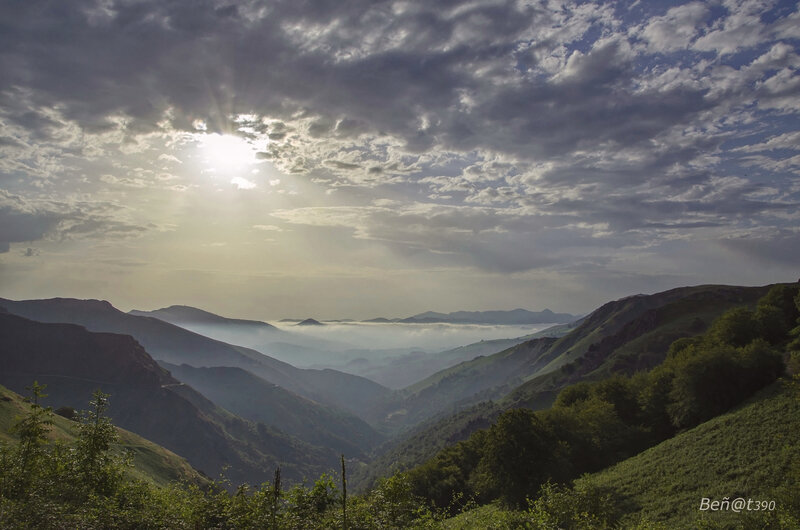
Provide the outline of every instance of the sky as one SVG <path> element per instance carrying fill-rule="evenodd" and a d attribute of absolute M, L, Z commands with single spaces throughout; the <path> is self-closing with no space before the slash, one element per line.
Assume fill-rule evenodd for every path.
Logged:
<path fill-rule="evenodd" d="M 0 296 L 17 299 L 59 296 L 106 299 L 126 311 L 186 303 L 229 316 L 264 319 L 396 317 L 420 312 L 525 308 L 584 313 L 613 298 L 703 283 L 754 285 L 796 280 L 800 274 L 800 9 L 795 1 L 735 0 L 701 2 L 443 1 L 368 1 L 30 0 L 0 2 Z"/>

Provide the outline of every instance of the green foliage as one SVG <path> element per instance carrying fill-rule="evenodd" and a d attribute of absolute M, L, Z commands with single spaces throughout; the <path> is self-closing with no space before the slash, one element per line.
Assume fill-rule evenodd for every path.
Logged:
<path fill-rule="evenodd" d="M 527 513 L 529 528 L 548 530 L 597 530 L 615 528 L 620 515 L 617 507 L 618 501 L 612 492 L 589 484 L 582 484 L 574 488 L 556 485 L 548 482 L 542 486 L 537 499 L 531 503 Z"/>
<path fill-rule="evenodd" d="M 706 335 L 708 341 L 713 344 L 726 345 L 737 347 L 745 346 L 754 340 L 759 337 L 760 327 L 753 312 L 745 308 L 736 308 L 727 312 L 714 322 Z"/>
<path fill-rule="evenodd" d="M 736 348 L 725 345 L 687 348 L 668 362 L 673 371 L 674 376 L 669 396 L 671 403 L 667 406 L 667 410 L 674 425 L 679 428 L 694 426 L 727 410 L 755 391 L 776 379 L 784 370 L 781 355 L 773 349 L 762 339 L 752 340 L 747 346 Z"/>
<path fill-rule="evenodd" d="M 44 392 L 44 386 L 35 381 L 29 388 L 33 394 L 30 400 L 30 412 L 25 416 L 17 419 L 16 423 L 12 426 L 11 431 L 19 436 L 19 444 L 14 452 L 5 454 L 3 460 L 2 490 L 6 492 L 13 497 L 23 497 L 27 495 L 35 495 L 34 487 L 41 479 L 46 470 L 42 466 L 44 447 L 47 440 L 46 435 L 53 421 L 51 408 L 44 408 L 38 403 L 47 396 Z"/>
<path fill-rule="evenodd" d="M 480 463 L 482 471 L 488 475 L 493 491 L 497 492 L 502 500 L 512 506 L 522 506 L 528 497 L 534 495 L 542 484 L 551 479 L 564 479 L 562 471 L 565 467 L 566 449 L 546 423 L 542 422 L 533 411 L 525 409 L 512 409 L 500 416 L 495 424 L 489 430 Z"/>
<path fill-rule="evenodd" d="M 763 390 L 748 402 L 736 409 L 686 431 L 656 446 L 602 471 L 576 480 L 575 486 L 586 484 L 616 492 L 620 500 L 617 505 L 623 512 L 621 528 L 629 528 L 643 517 L 663 524 L 665 528 L 697 528 L 698 506 L 701 497 L 716 499 L 741 497 L 776 500 L 778 507 L 775 514 L 785 519 L 800 517 L 800 438 L 800 402 L 785 382 L 778 382 Z M 743 528 L 744 514 L 718 512 L 714 517 L 720 528 Z M 785 524 L 782 528 L 800 528 L 794 524 Z"/>
<path fill-rule="evenodd" d="M 108 417 L 104 415 L 108 405 L 108 395 L 98 390 L 94 392 L 89 411 L 84 413 L 80 423 L 79 436 L 75 449 L 74 465 L 75 464 L 74 474 L 84 489 L 85 493 L 108 495 L 113 492 L 122 480 L 124 468 L 130 465 L 129 459 L 121 459 L 113 455 L 110 451 L 112 444 L 118 441 L 119 437 L 115 428 Z"/>
<path fill-rule="evenodd" d="M 663 363 L 649 372 L 630 377 L 618 375 L 595 382 L 584 381 L 566 388 L 559 393 L 551 410 L 537 412 L 516 408 L 504 412 L 489 429 L 476 432 L 468 440 L 442 450 L 433 458 L 408 473 L 416 494 L 423 496 L 439 509 L 451 506 L 454 499 L 467 499 L 484 502 L 500 498 L 506 505 L 520 507 L 548 480 L 566 482 L 583 473 L 595 471 L 636 454 L 644 449 L 672 436 L 679 430 L 690 428 L 721 414 L 772 382 L 784 372 L 783 356 L 776 346 L 786 342 L 786 322 L 796 320 L 796 286 L 776 286 L 760 301 L 755 312 L 742 307 L 731 309 L 715 320 L 705 335 L 677 340 L 672 344 Z"/>
<path fill-rule="evenodd" d="M 797 284 L 780 284 L 772 287 L 768 293 L 759 300 L 757 312 L 762 309 L 774 308 L 774 311 L 769 311 L 775 321 L 773 325 L 778 332 L 785 334 L 799 323 L 800 313 L 800 286 Z"/>

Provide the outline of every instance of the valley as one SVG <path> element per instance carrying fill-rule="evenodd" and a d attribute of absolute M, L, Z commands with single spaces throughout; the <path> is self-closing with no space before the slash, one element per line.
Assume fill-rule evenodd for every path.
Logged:
<path fill-rule="evenodd" d="M 231 319 L 186 306 L 174 306 L 160 311 L 123 313 L 105 301 L 66 299 L 15 301 L 0 298 L 0 384 L 16 393 L 3 400 L 16 404 L 34 380 L 46 386 L 45 407 L 81 409 L 97 388 L 110 395 L 109 419 L 119 426 L 145 438 L 187 459 L 183 465 L 172 457 L 159 457 L 159 472 L 149 463 L 159 449 L 135 449 L 135 476 L 162 486 L 167 477 L 191 477 L 202 482 L 224 475 L 231 492 L 241 483 L 265 484 L 279 467 L 285 485 L 300 485 L 310 478 L 335 472 L 339 457 L 347 460 L 350 489 L 366 496 L 388 478 L 418 472 L 441 455 L 491 431 L 498 420 L 515 410 L 548 411 L 566 388 L 645 374 L 665 363 L 674 344 L 701 339 L 724 314 L 762 306 L 778 287 L 744 287 L 709 285 L 675 289 L 652 295 L 638 295 L 612 301 L 569 323 L 534 328 L 524 335 L 516 323 L 503 330 L 512 337 L 486 339 L 438 352 L 384 356 L 385 350 L 361 350 L 374 355 L 369 366 L 403 372 L 413 383 L 391 389 L 363 376 L 329 368 L 299 368 L 250 347 L 268 335 L 298 348 L 334 348 L 324 352 L 330 358 L 353 351 L 341 348 L 344 341 L 321 338 L 318 332 L 304 335 L 283 323 Z M 365 324 L 327 322 L 325 326 L 377 326 L 423 326 L 422 336 L 443 323 L 382 322 Z M 71 441 L 76 435 L 58 419 L 56 436 Z M 124 442 L 120 447 L 159 447 L 142 442 Z M 9 441 L 11 421 L 6 417 L 1 426 Z M 212 325 L 216 339 L 198 333 Z M 477 324 L 464 324 L 468 341 Z M 491 332 L 500 333 L 501 325 L 492 323 Z"/>

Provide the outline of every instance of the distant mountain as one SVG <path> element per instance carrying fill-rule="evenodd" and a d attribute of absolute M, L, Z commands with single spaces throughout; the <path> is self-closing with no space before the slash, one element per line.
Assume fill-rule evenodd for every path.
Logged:
<path fill-rule="evenodd" d="M 342 408 L 362 417 L 375 401 L 388 394 L 388 389 L 368 379 L 328 369 L 322 370 L 300 369 L 254 350 L 221 342 L 155 318 L 128 314 L 119 311 L 106 301 L 55 298 L 44 300 L 15 301 L 0 299 L 0 306 L 11 313 L 42 322 L 64 322 L 82 325 L 91 331 L 101 331 L 131 335 L 156 359 L 179 365 L 184 363 L 196 367 L 227 366 L 242 368 L 272 383 L 310 399 Z"/>
<path fill-rule="evenodd" d="M 222 367 L 197 368 L 184 364 L 179 366 L 161 362 L 160 364 L 179 380 L 188 384 L 215 403 L 244 418 L 266 424 L 314 445 L 333 449 L 337 453 L 343 453 L 350 457 L 364 458 L 367 453 L 385 439 L 361 419 L 354 416 L 301 397 L 240 368 Z"/>
<path fill-rule="evenodd" d="M 282 333 L 279 329 L 272 325 L 261 321 L 229 318 L 220 316 L 213 313 L 189 306 L 181 305 L 175 305 L 152 311 L 131 310 L 128 314 L 139 316 L 152 317 L 176 324 L 185 323 L 189 323 L 215 325 L 223 324 L 251 328 L 262 331 Z"/>
<path fill-rule="evenodd" d="M 153 317 L 225 343 L 247 347 L 297 367 L 308 368 L 313 365 L 324 364 L 330 357 L 330 351 L 342 351 L 353 347 L 352 345 L 278 328 L 265 322 L 228 318 L 189 306 L 172 306 L 154 311 L 129 311 L 131 315 Z M 298 323 L 302 320 L 283 319 L 281 323 Z"/>
<path fill-rule="evenodd" d="M 323 326 L 324 324 L 312 318 L 308 318 L 296 324 L 298 326 Z"/>
<path fill-rule="evenodd" d="M 548 309 L 538 312 L 534 312 L 523 309 L 515 309 L 508 311 L 460 311 L 448 313 L 429 312 L 421 313 L 398 321 L 404 323 L 442 323 L 465 324 L 506 325 L 518 325 L 552 323 L 567 323 L 576 320 L 577 316 L 564 313 L 554 313 Z"/>
<path fill-rule="evenodd" d="M 226 468 L 226 476 L 235 484 L 246 482 L 258 484 L 270 478 L 276 466 L 281 466 L 287 479 L 297 481 L 306 476 L 315 476 L 335 462 L 335 454 L 321 450 L 268 427 L 248 422 L 221 409 L 194 390 L 174 378 L 156 363 L 131 336 L 111 333 L 94 333 L 74 324 L 45 324 L 9 314 L 0 314 L 0 384 L 20 394 L 35 380 L 47 385 L 45 405 L 85 408 L 94 390 L 99 388 L 110 395 L 108 414 L 115 424 L 155 442 L 186 458 L 196 468 L 215 478 Z"/>

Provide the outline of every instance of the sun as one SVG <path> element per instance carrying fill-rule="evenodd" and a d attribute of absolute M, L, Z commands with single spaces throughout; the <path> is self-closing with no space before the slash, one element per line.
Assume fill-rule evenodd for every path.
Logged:
<path fill-rule="evenodd" d="M 212 133 L 214 134 L 205 134 L 200 138 L 199 147 L 207 167 L 225 176 L 244 172 L 256 163 L 255 151 L 252 145 L 242 138 L 237 136 Z"/>

